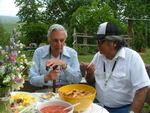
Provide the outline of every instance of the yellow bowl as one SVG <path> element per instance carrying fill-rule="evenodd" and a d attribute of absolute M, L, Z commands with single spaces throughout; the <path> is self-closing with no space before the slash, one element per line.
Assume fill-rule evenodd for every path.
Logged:
<path fill-rule="evenodd" d="M 62 86 L 62 87 L 58 89 L 58 92 L 61 99 L 66 101 L 72 104 L 80 103 L 79 105 L 75 106 L 74 111 L 75 112 L 82 112 L 86 110 L 92 103 L 95 97 L 96 93 L 96 92 L 95 88 L 92 87 L 88 85 L 82 84 L 72 84 L 70 85 Z M 71 97 L 63 94 L 66 93 L 67 93 L 73 90 L 75 90 L 73 89 L 80 90 L 90 92 L 90 95 L 83 96 L 77 97 Z"/>

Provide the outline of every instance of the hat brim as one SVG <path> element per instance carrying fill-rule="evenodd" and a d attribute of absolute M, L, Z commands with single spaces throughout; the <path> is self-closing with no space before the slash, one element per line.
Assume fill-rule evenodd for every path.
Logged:
<path fill-rule="evenodd" d="M 105 39 L 113 41 L 118 41 L 116 40 L 121 41 L 123 40 L 123 37 L 122 36 L 114 35 L 107 35 L 109 36 L 105 36 Z"/>

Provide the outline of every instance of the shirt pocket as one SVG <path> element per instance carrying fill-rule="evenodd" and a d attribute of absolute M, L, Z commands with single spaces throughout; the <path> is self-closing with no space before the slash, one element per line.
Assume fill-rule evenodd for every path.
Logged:
<path fill-rule="evenodd" d="M 123 86 L 127 83 L 126 78 L 126 74 L 122 72 L 118 72 L 120 73 L 112 73 L 112 75 L 110 79 L 111 79 L 110 82 L 110 86 L 115 89 L 120 89 L 121 87 L 121 89 L 125 87 Z"/>
<path fill-rule="evenodd" d="M 112 73 L 112 77 L 117 79 L 121 79 L 125 77 L 127 75 L 123 72 L 117 72 L 119 73 L 115 72 L 117 73 Z"/>
<path fill-rule="evenodd" d="M 105 75 L 102 69 L 103 68 L 96 68 L 94 73 L 96 78 L 99 79 L 105 79 Z"/>

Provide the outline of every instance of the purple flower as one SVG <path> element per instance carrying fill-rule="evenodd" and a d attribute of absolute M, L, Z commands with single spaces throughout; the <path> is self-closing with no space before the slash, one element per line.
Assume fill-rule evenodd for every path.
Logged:
<path fill-rule="evenodd" d="M 14 79 L 15 82 L 18 83 L 22 83 L 23 81 L 23 79 L 16 76 Z"/>
<path fill-rule="evenodd" d="M 3 61 L 0 61 L 0 66 L 3 65 Z"/>
<path fill-rule="evenodd" d="M 15 50 L 14 53 L 13 51 L 9 57 L 10 57 L 10 62 L 13 64 L 17 63 L 16 62 L 16 58 L 17 56 Z"/>

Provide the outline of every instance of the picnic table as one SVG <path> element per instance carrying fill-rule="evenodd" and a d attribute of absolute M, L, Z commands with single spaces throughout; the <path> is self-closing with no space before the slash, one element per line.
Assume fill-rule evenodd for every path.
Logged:
<path fill-rule="evenodd" d="M 37 101 L 31 105 L 27 106 L 18 113 L 28 113 L 29 112 L 36 113 L 39 111 L 37 110 L 38 108 L 36 107 L 41 106 L 39 105 L 45 102 L 53 100 L 53 101 L 56 100 L 61 100 L 58 94 L 59 93 L 55 93 L 55 95 L 50 99 L 45 100 L 44 98 L 44 100 L 40 97 L 43 97 L 41 96 L 47 93 L 47 91 L 45 92 L 35 92 L 31 93 L 27 92 L 23 92 L 19 91 L 21 92 L 13 92 L 12 94 L 14 95 L 18 93 L 24 93 L 25 95 L 25 93 L 29 94 L 34 97 L 37 98 Z M 83 112 L 79 112 L 82 113 L 109 113 L 105 108 L 95 103 L 92 103 L 88 109 L 87 107 L 87 110 Z"/>

